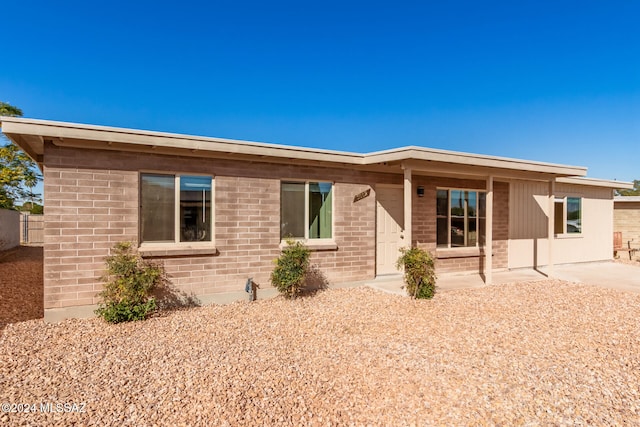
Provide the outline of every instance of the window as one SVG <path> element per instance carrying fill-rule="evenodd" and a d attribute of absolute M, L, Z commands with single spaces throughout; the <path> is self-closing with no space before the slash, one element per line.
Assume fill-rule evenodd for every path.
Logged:
<path fill-rule="evenodd" d="M 582 210 L 581 205 L 582 199 L 578 197 L 567 197 L 563 198 L 556 198 L 554 208 L 554 230 L 555 234 L 580 234 L 582 230 L 582 226 L 581 222 L 582 216 Z"/>
<path fill-rule="evenodd" d="M 327 239 L 332 238 L 332 184 L 327 182 L 281 182 L 281 239 L 290 237 L 304 239 Z"/>
<path fill-rule="evenodd" d="M 474 247 L 484 243 L 486 193 L 482 192 L 452 189 L 437 189 L 436 211 L 437 231 L 437 247 Z"/>
<path fill-rule="evenodd" d="M 212 178 L 207 176 L 166 175 L 162 174 L 141 174 L 140 199 L 141 235 L 141 242 L 167 243 L 188 242 L 212 242 Z"/>

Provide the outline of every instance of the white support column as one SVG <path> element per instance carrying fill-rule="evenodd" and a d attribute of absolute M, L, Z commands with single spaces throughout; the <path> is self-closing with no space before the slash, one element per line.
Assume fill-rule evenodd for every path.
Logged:
<path fill-rule="evenodd" d="M 555 223 L 555 178 L 549 181 L 549 185 L 548 216 L 548 258 L 547 269 L 548 277 L 552 277 L 554 274 L 554 260 L 553 249 L 554 245 Z"/>
<path fill-rule="evenodd" d="M 492 246 L 493 242 L 493 194 L 494 196 L 493 187 L 493 176 L 489 175 L 486 181 L 486 214 L 485 246 L 484 250 L 485 260 L 485 284 L 492 284 L 492 260 L 493 250 Z"/>
<path fill-rule="evenodd" d="M 404 171 L 404 246 L 409 248 L 412 247 L 412 198 L 413 194 L 412 185 L 412 168 L 405 168 Z"/>

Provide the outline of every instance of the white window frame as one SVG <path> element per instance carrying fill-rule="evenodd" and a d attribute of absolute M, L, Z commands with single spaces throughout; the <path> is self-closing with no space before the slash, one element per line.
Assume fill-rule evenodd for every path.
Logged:
<path fill-rule="evenodd" d="M 280 197 L 282 197 L 282 183 L 305 183 L 304 218 L 305 222 L 304 233 L 305 233 L 304 237 L 293 237 L 289 238 L 280 236 L 281 242 L 280 247 L 286 246 L 286 240 L 300 241 L 309 246 L 316 246 L 329 245 L 327 249 L 333 249 L 335 245 L 335 225 L 336 191 L 336 186 L 334 181 L 314 179 L 307 180 L 293 179 L 280 179 Z M 331 185 L 332 198 L 331 223 L 331 238 L 309 238 L 309 185 L 311 182 L 322 183 L 330 183 Z M 282 205 L 280 200 L 280 211 L 279 224 L 282 224 Z"/>
<path fill-rule="evenodd" d="M 139 172 L 139 189 L 138 193 L 139 201 L 138 230 L 140 246 L 141 249 L 150 249 L 162 247 L 191 248 L 215 248 L 215 176 L 211 174 L 177 172 L 147 170 Z M 141 225 L 142 215 L 142 203 L 141 199 L 142 187 L 142 175 L 161 175 L 174 177 L 174 241 L 142 241 L 142 229 Z M 199 177 L 206 177 L 211 179 L 211 227 L 209 231 L 211 236 L 211 241 L 200 241 L 180 242 L 180 177 L 190 177 L 192 176 Z"/>
<path fill-rule="evenodd" d="M 487 190 L 483 189 L 448 187 L 436 187 L 436 249 L 443 249 L 462 250 L 472 248 L 480 248 L 480 211 L 479 207 L 480 193 L 484 193 L 486 198 Z M 474 246 L 451 246 L 451 191 L 476 192 L 477 213 L 476 218 L 476 242 Z M 447 246 L 439 246 L 437 242 L 437 221 L 438 217 L 437 212 L 437 191 L 440 190 L 447 191 L 448 195 L 447 199 L 448 203 L 447 208 Z M 465 205 L 465 223 L 468 217 L 467 208 Z M 468 235 L 465 233 L 465 243 L 468 239 Z"/>
<path fill-rule="evenodd" d="M 562 223 L 563 227 L 562 232 L 555 232 L 555 223 L 554 226 L 554 235 L 557 237 L 581 237 L 583 234 L 584 198 L 581 196 L 564 196 L 560 197 L 555 197 L 554 204 L 554 216 L 555 214 L 555 208 L 556 204 L 562 204 Z M 574 199 L 580 199 L 580 231 L 571 233 L 567 231 L 568 200 L 569 198 Z M 557 221 L 554 217 L 554 222 Z"/>

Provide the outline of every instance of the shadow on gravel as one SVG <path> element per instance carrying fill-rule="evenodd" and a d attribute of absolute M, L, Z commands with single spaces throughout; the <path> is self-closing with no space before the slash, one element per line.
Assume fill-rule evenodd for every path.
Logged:
<path fill-rule="evenodd" d="M 323 272 L 319 268 L 318 264 L 314 264 L 309 267 L 306 274 L 305 283 L 301 296 L 308 296 L 316 294 L 320 291 L 328 289 L 329 285 L 329 281 Z"/>
<path fill-rule="evenodd" d="M 153 294 L 155 298 L 160 312 L 165 311 L 170 311 L 201 306 L 201 302 L 195 295 L 186 293 L 180 290 L 170 283 L 167 278 L 164 278 L 162 284 L 157 288 Z"/>
<path fill-rule="evenodd" d="M 0 333 L 7 324 L 24 321 L 43 318 L 44 314 L 43 279 L 43 247 L 20 246 L 9 250 L 0 252 Z"/>

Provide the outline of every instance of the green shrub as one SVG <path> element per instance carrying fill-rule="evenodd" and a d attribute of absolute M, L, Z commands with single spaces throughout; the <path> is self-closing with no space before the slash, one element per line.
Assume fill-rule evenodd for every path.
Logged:
<path fill-rule="evenodd" d="M 115 245 L 110 256 L 106 257 L 107 270 L 103 278 L 105 282 L 104 290 L 99 294 L 103 299 L 95 313 L 109 323 L 118 323 L 126 321 L 143 320 L 156 310 L 156 301 L 151 295 L 154 288 L 162 282 L 164 275 L 163 268 L 145 260 L 139 255 L 130 242 L 120 242 Z"/>
<path fill-rule="evenodd" d="M 434 260 L 428 251 L 418 248 L 414 248 L 406 249 L 400 249 L 402 254 L 398 259 L 396 265 L 398 269 L 404 268 L 404 279 L 408 295 L 414 298 L 424 298 L 429 299 L 433 297 L 435 293 L 435 284 L 436 280 Z"/>
<path fill-rule="evenodd" d="M 275 260 L 276 266 L 272 272 L 270 278 L 271 283 L 275 286 L 278 291 L 287 298 L 295 298 L 300 295 L 303 289 L 305 278 L 309 265 L 310 251 L 304 244 L 298 241 L 287 240 L 287 245 L 282 251 L 280 257 Z"/>

